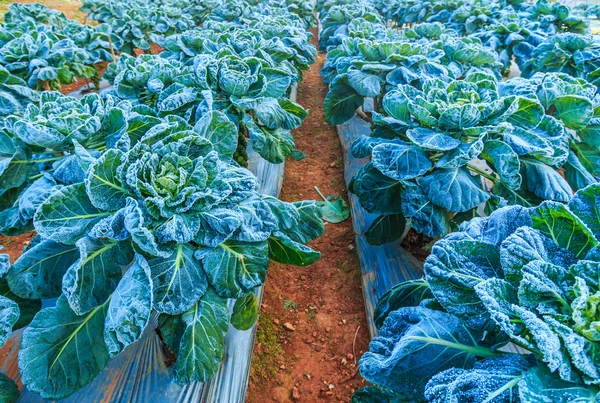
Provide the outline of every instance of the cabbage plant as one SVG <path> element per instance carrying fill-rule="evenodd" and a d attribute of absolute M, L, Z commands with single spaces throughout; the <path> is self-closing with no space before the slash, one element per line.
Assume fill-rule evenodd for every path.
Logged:
<path fill-rule="evenodd" d="M 236 316 L 246 317 L 253 304 L 241 304 L 231 318 L 226 299 L 247 298 L 265 279 L 270 259 L 286 264 L 309 265 L 321 256 L 305 244 L 323 233 L 324 228 L 316 202 L 288 203 L 257 193 L 257 178 L 231 160 L 237 140 L 236 130 L 226 130 L 213 137 L 215 130 L 223 126 L 225 117 L 220 111 L 207 112 L 193 130 L 180 118 L 172 116 L 150 130 L 134 145 L 112 148 L 91 160 L 84 181 L 56 189 L 37 209 L 33 225 L 42 239 L 11 265 L 7 278 L 11 291 L 22 298 L 58 298 L 55 306 L 41 310 L 23 333 L 19 357 L 23 384 L 46 399 L 58 399 L 68 396 L 92 381 L 110 360 L 141 337 L 153 313 L 160 314 L 158 327 L 170 350 L 178 356 L 174 364 L 174 379 L 179 383 L 208 380 L 217 372 L 224 353 L 224 339 L 230 322 L 245 327 L 247 323 Z"/>
<path fill-rule="evenodd" d="M 107 1 L 101 0 L 84 0 L 81 10 L 89 13 L 88 18 L 107 25 L 106 30 L 110 32 L 114 38 L 119 38 L 115 44 L 116 48 L 121 52 L 134 55 L 137 48 L 149 54 L 152 43 L 156 43 L 164 37 L 191 29 L 196 25 L 191 16 L 176 4 L 160 4 L 160 2 L 136 0 L 127 1 L 111 0 Z"/>
<path fill-rule="evenodd" d="M 354 4 L 335 5 L 327 10 L 326 14 L 321 16 L 320 21 L 322 29 L 319 36 L 319 49 L 323 51 L 331 47 L 336 45 L 334 38 L 336 34 L 345 32 L 349 24 L 355 19 L 359 18 L 366 21 L 383 25 L 384 21 L 374 8 L 362 3 Z"/>
<path fill-rule="evenodd" d="M 33 90 L 28 87 L 26 81 L 10 73 L 7 69 L 0 65 L 0 116 L 4 117 L 13 114 L 21 113 L 29 103 L 39 100 L 39 92 Z"/>
<path fill-rule="evenodd" d="M 357 108 L 363 105 L 365 97 L 380 97 L 385 94 L 388 88 L 392 88 L 404 84 L 410 84 L 420 88 L 426 80 L 432 78 L 438 78 L 449 82 L 454 76 L 454 72 L 442 64 L 443 51 L 424 44 L 401 41 L 385 41 L 377 40 L 373 41 L 356 38 L 348 38 L 343 40 L 342 45 L 329 53 L 326 63 L 321 73 L 329 84 L 329 91 L 325 98 L 324 105 L 324 116 L 326 121 L 331 124 L 341 124 L 353 117 Z"/>
<path fill-rule="evenodd" d="M 386 389 L 360 391 L 357 398 L 381 395 L 391 399 L 384 401 L 442 403 L 468 400 L 475 402 L 559 402 L 594 401 L 600 398 L 600 369 L 597 300 L 600 290 L 598 282 L 600 233 L 599 198 L 600 186 L 592 185 L 577 192 L 567 204 L 547 201 L 536 207 L 528 208 L 517 206 L 505 207 L 484 218 L 476 218 L 462 225 L 459 231 L 451 234 L 436 243 L 424 265 L 425 279 L 402 283 L 390 290 L 382 299 L 374 312 L 381 330 L 359 362 L 361 374 L 369 381 Z"/>
<path fill-rule="evenodd" d="M 96 157 L 103 151 L 121 144 L 133 145 L 149 128 L 162 121 L 145 110 L 134 110 L 131 104 L 109 96 L 102 97 L 96 94 L 89 94 L 78 100 L 55 92 L 43 92 L 39 101 L 28 105 L 21 115 L 10 115 L 3 120 L 0 132 L 0 192 L 3 198 L 0 207 L 0 233 L 7 235 L 18 234 L 32 229 L 32 218 L 37 208 L 51 192 L 63 186 L 83 182 L 91 158 Z"/>
<path fill-rule="evenodd" d="M 373 111 L 373 129 L 371 135 L 357 139 L 351 149 L 356 158 L 372 158 L 354 177 L 349 189 L 358 196 L 361 204 L 367 211 L 381 215 L 368 231 L 367 237 L 379 244 L 398 239 L 407 222 L 416 230 L 429 236 L 443 236 L 449 229 L 449 219 L 459 222 L 467 217 L 489 212 L 504 204 L 536 205 L 542 200 L 569 201 L 573 191 L 587 184 L 582 178 L 587 168 L 572 175 L 572 168 L 590 167 L 585 178 L 590 184 L 596 182 L 597 163 L 592 159 L 576 161 L 582 150 L 591 151 L 594 144 L 576 139 L 557 118 L 547 114 L 543 104 L 535 97 L 499 94 L 495 78 L 474 72 L 462 80 L 447 84 L 439 80 L 428 80 L 421 91 L 407 84 L 387 93 L 382 101 L 383 115 Z M 570 103 L 566 102 L 557 117 L 565 118 Z M 564 178 L 559 170 L 566 166 L 569 173 Z"/>
<path fill-rule="evenodd" d="M 11 73 L 25 80 L 29 87 L 38 90 L 60 90 L 60 84 L 70 84 L 77 78 L 92 79 L 98 76 L 95 66 L 95 61 L 85 49 L 79 47 L 70 39 L 62 39 L 53 33 L 46 31 L 32 31 L 10 41 L 0 48 L 0 63 Z"/>
<path fill-rule="evenodd" d="M 577 190 L 595 182 L 600 175 L 597 165 L 600 157 L 600 146 L 599 142 L 600 122 L 596 109 L 598 105 L 597 87 L 580 78 L 574 78 L 563 73 L 537 73 L 529 79 L 514 78 L 503 83 L 499 86 L 500 93 L 508 95 L 519 95 L 538 100 L 547 114 L 559 120 L 568 130 L 570 150 L 567 161 L 563 167 L 565 176 L 573 189 Z"/>
<path fill-rule="evenodd" d="M 303 154 L 296 150 L 290 130 L 298 128 L 307 115 L 307 111 L 287 98 L 288 91 L 294 77 L 294 73 L 271 66 L 268 61 L 254 57 L 240 57 L 225 48 L 215 54 L 196 55 L 191 65 L 184 65 L 177 61 L 149 55 L 134 58 L 123 56 L 117 64 L 111 64 L 107 73 L 109 81 L 114 82 L 115 94 L 121 98 L 145 104 L 156 110 L 159 116 L 178 115 L 193 123 L 199 120 L 208 109 L 222 110 L 236 126 L 242 138 L 249 137 L 252 148 L 270 163 L 282 163 L 287 156 L 296 159 L 302 158 Z M 245 148 L 242 142 L 235 159 L 241 163 L 246 163 L 244 156 Z"/>
<path fill-rule="evenodd" d="M 583 78 L 596 85 L 600 85 L 600 46 L 595 43 L 591 35 L 583 35 L 572 33 L 562 33 L 548 38 L 536 47 L 526 43 L 521 43 L 514 48 L 514 53 L 518 56 L 517 61 L 522 62 L 519 66 L 523 77 L 528 78 L 539 72 L 555 72 L 564 73 L 577 78 Z"/>
<path fill-rule="evenodd" d="M 353 117 L 357 108 L 363 105 L 365 98 L 374 97 L 380 101 L 387 91 L 395 88 L 399 85 L 409 84 L 419 89 L 427 79 L 437 78 L 447 82 L 453 79 L 459 79 L 474 71 L 485 73 L 500 79 L 500 71 L 502 64 L 497 60 L 498 56 L 493 50 L 483 46 L 479 39 L 458 37 L 456 31 L 448 30 L 440 32 L 439 26 L 432 24 L 420 28 L 416 28 L 402 33 L 403 39 L 389 40 L 366 40 L 346 38 L 338 48 L 329 52 L 327 60 L 321 73 L 330 86 L 324 105 L 325 119 L 332 124 L 341 124 Z M 440 37 L 436 40 L 428 40 L 428 35 Z"/>

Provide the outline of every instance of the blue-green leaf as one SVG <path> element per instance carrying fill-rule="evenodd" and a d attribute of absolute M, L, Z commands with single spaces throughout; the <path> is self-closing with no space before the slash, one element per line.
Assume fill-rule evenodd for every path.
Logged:
<path fill-rule="evenodd" d="M 182 319 L 185 325 L 181 340 L 177 358 L 174 367 L 174 376 L 177 383 L 186 384 L 194 381 L 204 382 L 210 379 L 218 370 L 224 354 L 224 341 L 229 323 L 229 311 L 227 307 L 227 300 L 216 295 L 210 288 L 200 300 L 182 315 Z"/>

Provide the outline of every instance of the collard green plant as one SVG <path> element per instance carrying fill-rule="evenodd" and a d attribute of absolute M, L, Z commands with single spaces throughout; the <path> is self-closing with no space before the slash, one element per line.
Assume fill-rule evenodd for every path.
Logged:
<path fill-rule="evenodd" d="M 577 78 L 583 78 L 596 85 L 600 84 L 599 78 L 600 74 L 600 47 L 594 41 L 591 35 L 584 35 L 572 33 L 563 33 L 550 37 L 536 47 L 523 42 L 516 46 L 514 50 L 517 60 L 521 62 L 519 66 L 523 77 L 528 78 L 539 72 L 553 72 L 564 73 Z"/>
<path fill-rule="evenodd" d="M 219 110 L 224 112 L 224 125 L 235 125 L 242 137 L 248 136 L 253 149 L 270 163 L 281 163 L 288 156 L 298 160 L 304 155 L 296 150 L 290 130 L 298 128 L 308 113 L 302 107 L 286 98 L 293 76 L 291 72 L 271 67 L 267 61 L 253 57 L 241 58 L 224 49 L 216 54 L 195 56 L 192 65 L 183 66 L 180 62 L 146 54 L 135 59 L 124 55 L 117 64 L 111 64 L 107 73 L 109 81 L 113 82 L 116 95 L 133 102 L 142 103 L 156 110 L 159 116 L 178 115 L 191 122 L 196 122 L 209 110 Z M 236 156 L 237 162 L 244 163 L 243 147 Z M 219 136 L 217 132 L 210 136 Z"/>
<path fill-rule="evenodd" d="M 142 335 L 152 312 L 161 313 L 159 328 L 171 350 L 177 354 L 174 370 L 175 381 L 182 383 L 208 380 L 217 370 L 223 355 L 224 338 L 230 322 L 227 298 L 246 298 L 265 280 L 269 259 L 288 264 L 309 265 L 321 255 L 303 244 L 322 234 L 324 228 L 315 202 L 288 203 L 256 193 L 256 178 L 231 160 L 237 142 L 237 132 L 229 129 L 211 144 L 210 138 L 222 112 L 212 111 L 192 129 L 183 119 L 172 116 L 150 130 L 134 145 L 109 149 L 91 161 L 83 182 L 57 188 L 37 209 L 33 222 L 41 240 L 12 264 L 7 279 L 14 294 L 27 298 L 58 298 L 56 306 L 39 311 L 23 335 L 19 359 L 24 383 L 31 390 L 51 399 L 66 397 L 90 382 L 106 365 L 109 359 L 117 355 Z"/>
<path fill-rule="evenodd" d="M 320 22 L 322 29 L 319 38 L 319 46 L 320 50 L 327 50 L 329 46 L 336 46 L 335 34 L 343 33 L 352 20 L 359 18 L 365 21 L 382 24 L 384 22 L 382 18 L 375 9 L 362 3 L 356 4 L 346 4 L 342 6 L 335 5 L 329 9 L 325 15 L 321 17 Z"/>
<path fill-rule="evenodd" d="M 378 40 L 374 41 L 348 38 L 344 40 L 341 47 L 331 52 L 326 64 L 321 73 L 329 83 L 330 88 L 324 102 L 324 118 L 331 124 L 341 124 L 353 117 L 357 108 L 363 105 L 365 98 L 383 96 L 388 88 L 394 88 L 399 85 L 410 84 L 420 88 L 428 78 L 438 78 L 448 82 L 453 76 L 453 71 L 442 65 L 443 51 L 421 44 L 402 41 L 387 42 Z"/>
<path fill-rule="evenodd" d="M 484 218 L 476 218 L 462 225 L 459 232 L 452 233 L 435 244 L 425 263 L 425 280 L 400 284 L 389 292 L 378 307 L 380 335 L 371 341 L 370 350 L 360 361 L 361 372 L 367 380 L 399 394 L 413 393 L 414 401 L 436 403 L 461 401 L 486 402 L 527 402 L 538 401 L 559 402 L 592 401 L 600 397 L 600 361 L 596 353 L 598 346 L 596 300 L 598 293 L 598 249 L 600 244 L 599 209 L 600 185 L 591 185 L 577 192 L 567 204 L 547 201 L 537 207 L 527 208 L 517 206 L 505 207 Z M 515 345 L 524 348 L 515 354 Z"/>
<path fill-rule="evenodd" d="M 43 92 L 38 102 L 29 104 L 21 116 L 12 114 L 4 120 L 0 132 L 0 190 L 2 197 L 0 216 L 0 232 L 4 234 L 17 234 L 32 229 L 31 221 L 37 208 L 51 192 L 63 186 L 83 182 L 90 161 L 104 150 L 121 145 L 133 145 L 148 129 L 162 121 L 145 110 L 135 110 L 131 104 L 112 97 L 90 94 L 78 99 L 53 92 Z"/>
<path fill-rule="evenodd" d="M 30 102 L 36 102 L 39 98 L 39 93 L 29 88 L 24 80 L 12 74 L 2 66 L 0 66 L 0 116 L 4 117 L 13 114 L 18 114 L 22 113 L 24 109 Z"/>
<path fill-rule="evenodd" d="M 4 17 L 5 24 L 0 27 L 0 44 L 4 45 L 11 40 L 34 31 L 50 32 L 59 39 L 71 39 L 78 46 L 86 50 L 90 56 L 90 62 L 109 61 L 113 58 L 115 49 L 111 49 L 111 41 L 118 42 L 118 38 L 110 36 L 106 25 L 93 26 L 83 24 L 67 18 L 62 12 L 50 9 L 44 5 L 38 3 L 28 4 L 12 3 Z"/>
<path fill-rule="evenodd" d="M 353 144 L 352 151 L 357 158 L 371 157 L 371 161 L 356 174 L 350 187 L 367 211 L 383 215 L 368 231 L 384 234 L 379 240 L 388 242 L 400 238 L 402 226 L 388 224 L 404 217 L 414 229 L 429 236 L 441 236 L 448 232 L 450 217 L 457 223 L 465 217 L 478 215 L 477 209 L 482 205 L 488 213 L 505 204 L 535 205 L 540 200 L 569 201 L 573 191 L 594 182 L 597 169 L 593 159 L 596 152 L 585 131 L 593 131 L 593 103 L 582 91 L 576 97 L 569 93 L 567 81 L 562 81 L 563 95 L 558 96 L 561 80 L 551 78 L 547 81 L 556 87 L 540 84 L 538 94 L 535 89 L 515 90 L 519 81 L 500 84 L 500 92 L 493 77 L 474 72 L 462 80 L 446 84 L 439 80 L 428 80 L 420 92 L 407 84 L 385 94 L 382 104 L 384 115 L 373 112 L 373 130 L 370 137 L 361 137 Z M 566 129 L 585 122 L 582 137 Z M 579 82 L 590 94 L 591 85 Z M 558 171 L 566 168 L 566 178 Z"/>
<path fill-rule="evenodd" d="M 85 0 L 81 9 L 89 13 L 88 18 L 106 25 L 106 30 L 111 33 L 112 37 L 117 39 L 114 46 L 121 52 L 134 55 L 136 48 L 148 53 L 152 44 L 169 35 L 183 32 L 194 27 L 194 22 L 191 16 L 176 5 L 170 4 L 164 4 L 160 2 L 136 0 L 129 1 L 111 0 L 107 1 Z"/>
<path fill-rule="evenodd" d="M 332 124 L 341 124 L 353 117 L 357 108 L 363 105 L 365 98 L 375 97 L 380 101 L 385 94 L 399 85 L 411 85 L 416 88 L 422 88 L 426 80 L 436 78 L 448 82 L 454 79 L 460 79 L 473 72 L 484 73 L 500 79 L 500 71 L 502 64 L 497 60 L 498 56 L 494 51 L 486 47 L 477 38 L 459 38 L 454 31 L 440 31 L 439 26 L 431 24 L 422 29 L 416 28 L 411 32 L 407 32 L 402 40 L 376 40 L 344 39 L 342 45 L 329 53 L 326 63 L 321 73 L 330 86 L 324 105 L 325 119 Z M 439 36 L 438 40 L 423 40 L 421 35 Z"/>
<path fill-rule="evenodd" d="M 37 90 L 60 90 L 60 84 L 70 84 L 76 78 L 90 79 L 98 75 L 92 58 L 85 49 L 79 47 L 70 39 L 61 39 L 51 32 L 44 32 L 32 31 L 10 41 L 0 48 L 0 63 L 11 73 L 27 81 L 28 86 Z"/>

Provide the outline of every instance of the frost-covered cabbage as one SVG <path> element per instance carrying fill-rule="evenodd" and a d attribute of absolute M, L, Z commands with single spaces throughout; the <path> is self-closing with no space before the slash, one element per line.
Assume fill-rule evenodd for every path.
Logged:
<path fill-rule="evenodd" d="M 436 243 L 424 265 L 425 281 L 411 281 L 395 287 L 384 296 L 376 311 L 380 334 L 370 343 L 370 350 L 360 360 L 361 374 L 369 381 L 386 389 L 377 391 L 399 402 L 484 402 L 503 403 L 596 401 L 600 396 L 600 314 L 597 308 L 600 294 L 600 185 L 591 185 L 577 192 L 568 204 L 547 201 L 536 207 L 505 207 L 484 218 L 476 218 L 462 225 L 459 231 L 451 234 Z"/>
<path fill-rule="evenodd" d="M 114 147 L 120 142 L 132 145 L 151 127 L 161 121 L 146 110 L 133 108 L 131 104 L 113 97 L 90 94 L 78 99 L 55 92 L 42 92 L 38 103 L 30 103 L 22 113 L 8 116 L 2 122 L 0 129 L 0 192 L 2 199 L 0 206 L 0 234 L 17 234 L 31 229 L 31 220 L 39 204 L 57 187 L 83 182 L 90 158 L 97 157 L 104 149 Z"/>
<path fill-rule="evenodd" d="M 40 237 L 10 268 L 6 278 L 13 293 L 27 299 L 58 298 L 56 306 L 40 311 L 22 335 L 19 360 L 23 384 L 45 398 L 56 399 L 70 395 L 91 381 L 106 365 L 109 359 L 119 354 L 129 345 L 140 338 L 153 312 L 160 312 L 159 327 L 170 350 L 177 354 L 174 370 L 175 382 L 207 381 L 217 372 L 224 353 L 224 338 L 230 323 L 247 329 L 256 319 L 253 294 L 255 288 L 264 282 L 270 259 L 287 264 L 309 265 L 321 255 L 304 244 L 321 235 L 324 229 L 316 202 L 287 203 L 257 193 L 257 180 L 251 172 L 231 161 L 237 142 L 237 131 L 222 112 L 212 111 L 203 116 L 192 129 L 182 118 L 172 116 L 150 129 L 133 146 L 125 141 L 97 156 L 90 155 L 84 181 L 56 188 L 37 209 L 33 223 Z M 238 305 L 230 319 L 227 298 L 244 298 L 244 303 Z"/>
<path fill-rule="evenodd" d="M 287 99 L 288 92 L 295 76 L 293 72 L 275 67 L 266 59 L 254 57 L 239 57 L 226 47 L 214 54 L 201 54 L 185 65 L 177 60 L 153 55 L 145 55 L 135 58 L 123 55 L 118 63 L 110 65 L 106 77 L 114 83 L 115 93 L 118 97 L 148 106 L 155 110 L 159 116 L 177 115 L 192 123 L 197 121 L 209 110 L 222 110 L 238 129 L 243 140 L 247 134 L 254 150 L 269 162 L 280 163 L 288 156 L 294 159 L 301 159 L 304 155 L 296 149 L 290 130 L 299 127 L 307 115 L 307 111 L 299 105 Z M 240 163 L 246 163 L 241 146 L 235 159 Z"/>

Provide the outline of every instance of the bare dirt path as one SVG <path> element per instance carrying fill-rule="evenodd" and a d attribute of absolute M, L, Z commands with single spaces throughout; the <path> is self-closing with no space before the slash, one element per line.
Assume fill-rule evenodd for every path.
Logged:
<path fill-rule="evenodd" d="M 247 397 L 248 403 L 334 401 L 349 402 L 353 391 L 363 386 L 364 382 L 357 370 L 356 362 L 368 346 L 369 340 L 361 287 L 359 262 L 354 247 L 354 235 L 350 219 L 340 224 L 326 224 L 325 234 L 310 245 L 323 254 L 322 259 L 306 268 L 272 264 L 267 278 L 252 366 L 249 391 Z M 325 60 L 325 53 L 320 53 L 316 62 L 299 85 L 297 102 L 309 110 L 309 116 L 294 134 L 297 148 L 306 153 L 306 158 L 298 162 L 287 160 L 281 199 L 288 201 L 319 198 L 312 187 L 317 185 L 323 194 L 346 197 L 347 192 L 343 176 L 342 150 L 335 128 L 323 120 L 323 101 L 328 89 L 319 74 Z"/>

